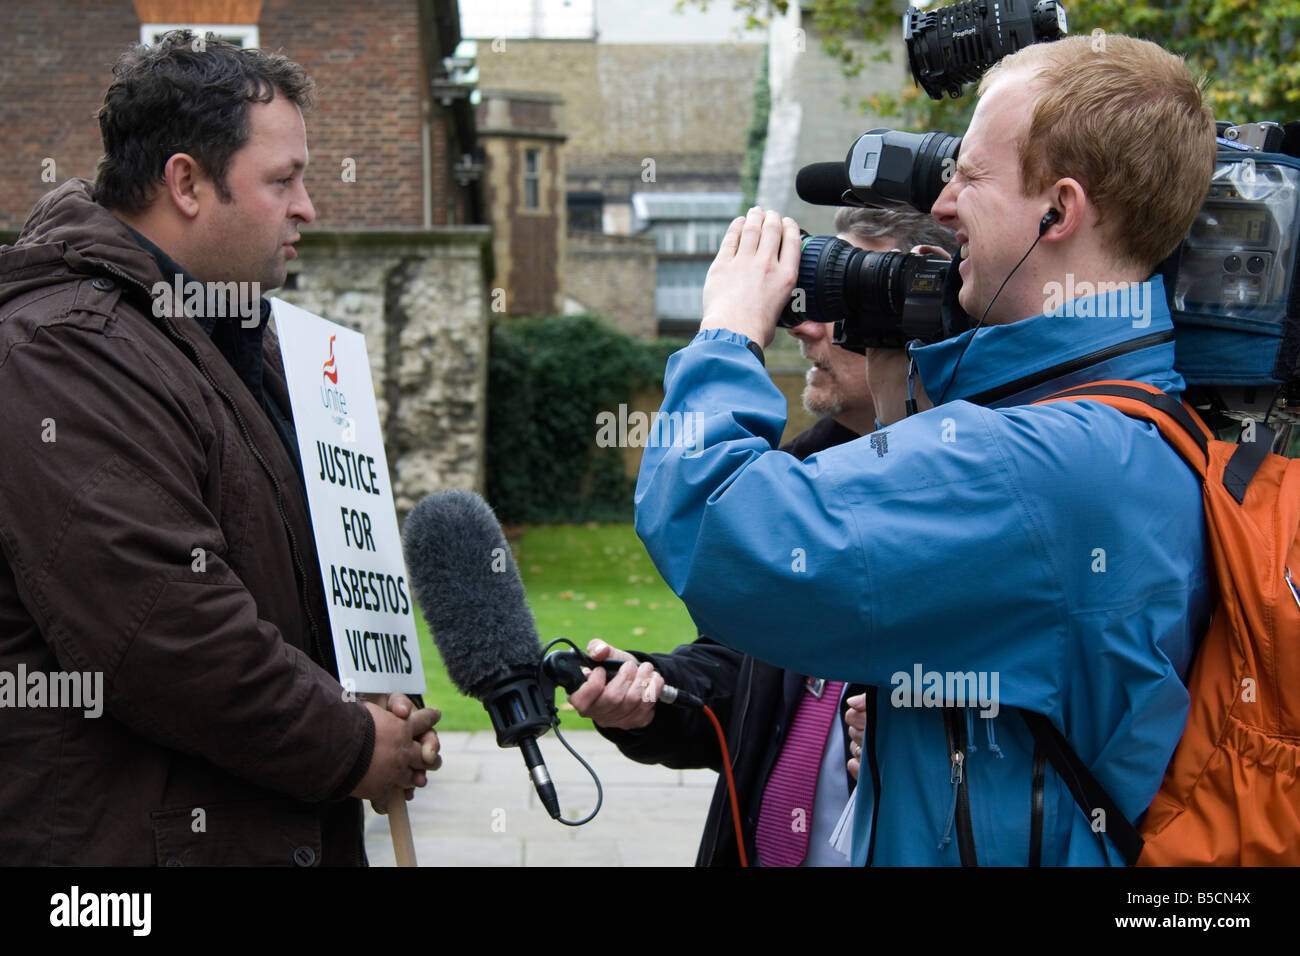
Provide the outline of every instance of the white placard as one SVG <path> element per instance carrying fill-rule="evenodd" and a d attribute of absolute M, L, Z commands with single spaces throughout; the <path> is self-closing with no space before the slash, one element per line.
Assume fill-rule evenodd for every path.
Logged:
<path fill-rule="evenodd" d="M 364 693 L 426 692 L 408 576 L 404 561 L 364 336 L 276 298 L 271 299 L 290 397 L 339 672 L 344 687 Z"/>

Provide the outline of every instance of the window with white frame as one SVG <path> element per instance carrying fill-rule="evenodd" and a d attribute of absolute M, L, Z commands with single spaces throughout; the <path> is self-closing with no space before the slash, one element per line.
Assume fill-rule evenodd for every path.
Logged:
<path fill-rule="evenodd" d="M 146 23 L 141 25 L 141 44 L 154 45 L 167 33 L 174 30 L 188 29 L 199 37 L 205 37 L 210 33 L 219 39 L 244 48 L 259 48 L 259 28 L 255 25 L 213 24 L 173 23 Z"/>
<path fill-rule="evenodd" d="M 711 259 L 672 259 L 658 261 L 655 298 L 657 315 L 662 318 L 675 319 L 699 319 L 701 315 L 703 290 Z"/>
<path fill-rule="evenodd" d="M 540 150 L 535 148 L 524 149 L 524 208 L 533 210 L 540 209 Z"/>
<path fill-rule="evenodd" d="M 656 311 L 661 320 L 699 320 L 705 277 L 730 223 L 741 205 L 741 193 L 666 192 L 634 193 L 632 197 L 634 232 L 642 231 L 654 237 L 657 250 Z"/>

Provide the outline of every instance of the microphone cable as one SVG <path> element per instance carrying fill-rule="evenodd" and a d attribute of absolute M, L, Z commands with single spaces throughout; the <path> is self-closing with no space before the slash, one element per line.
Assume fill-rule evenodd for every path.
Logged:
<path fill-rule="evenodd" d="M 589 815 L 579 820 L 569 820 L 561 816 L 555 817 L 557 821 L 566 826 L 577 827 L 590 822 L 599 812 L 603 804 L 603 787 L 595 770 L 569 743 L 564 737 L 560 729 L 560 721 L 558 711 L 553 711 L 551 726 L 562 745 L 590 774 L 594 782 L 597 794 L 596 805 Z M 575 644 L 567 638 L 557 638 L 544 646 L 538 666 L 539 681 L 545 682 L 546 678 L 542 669 L 547 652 L 557 644 L 567 644 L 577 652 L 581 653 Z"/>
<path fill-rule="evenodd" d="M 741 868 L 749 866 L 745 845 L 736 789 L 729 752 L 723 730 L 719 721 L 712 710 L 706 705 L 702 705 L 701 709 L 711 722 L 719 743 L 728 791 Z"/>
<path fill-rule="evenodd" d="M 973 330 L 956 363 L 953 371 L 939 399 L 934 405 L 943 405 L 947 394 L 956 378 L 961 363 L 971 343 L 997 299 L 1011 278 L 1032 252 L 1048 229 L 1060 217 L 1047 218 L 1056 210 L 1052 210 L 1043 217 L 1038 235 L 1024 255 L 1008 274 L 989 303 Z"/>
<path fill-rule="evenodd" d="M 672 700 L 662 700 L 655 702 L 700 710 L 707 716 L 718 740 L 740 860 L 743 867 L 748 867 L 736 786 L 725 734 L 717 717 L 709 707 L 693 695 L 677 690 Z M 539 671 L 539 682 L 544 686 L 569 688 L 564 678 L 547 672 L 548 652 L 559 643 L 569 645 L 578 660 L 596 666 L 609 666 L 616 662 L 596 662 L 587 657 L 570 639 L 560 637 L 543 646 Z M 578 826 L 590 821 L 600 809 L 603 801 L 603 789 L 596 772 L 562 736 L 558 709 L 553 711 L 551 726 L 566 749 L 587 769 L 597 786 L 597 804 L 591 814 L 579 822 L 556 817 L 563 825 Z M 581 679 L 576 669 L 569 672 L 575 685 Z M 576 668 L 576 662 L 570 660 L 568 666 Z M 562 655 L 556 655 L 554 659 L 558 660 Z"/>

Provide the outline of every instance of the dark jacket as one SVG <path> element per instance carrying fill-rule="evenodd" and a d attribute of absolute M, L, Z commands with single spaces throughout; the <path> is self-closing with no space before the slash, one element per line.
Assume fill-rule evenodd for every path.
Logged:
<path fill-rule="evenodd" d="M 152 295 L 163 274 L 122 222 L 91 200 L 87 182 L 72 179 L 40 199 L 14 247 L 0 247 L 0 514 L 0 670 L 103 673 L 104 713 L 96 720 L 69 708 L 13 709 L 0 723 L 0 864 L 364 864 L 360 802 L 346 796 L 364 774 L 373 749 L 373 724 L 362 705 L 348 699 L 338 683 L 311 526 L 297 473 L 264 410 L 193 318 L 173 311 L 170 294 Z M 289 406 L 278 346 L 267 333 L 263 369 L 265 391 L 287 414 Z"/>
<path fill-rule="evenodd" d="M 754 842 L 763 793 L 804 689 L 805 676 L 770 665 L 702 637 L 667 654 L 647 654 L 631 651 L 638 659 L 652 661 L 667 683 L 700 697 L 714 711 L 727 736 L 748 858 L 756 859 Z M 679 769 L 708 767 L 720 773 L 697 857 L 696 866 L 736 866 L 739 861 L 728 793 L 717 736 L 702 712 L 659 706 L 651 725 L 637 731 L 596 728 L 626 756 L 643 763 L 655 763 Z M 828 417 L 781 447 L 801 460 L 821 450 L 860 437 Z M 846 734 L 844 760 L 850 759 Z M 855 694 L 864 688 L 851 688 Z"/>

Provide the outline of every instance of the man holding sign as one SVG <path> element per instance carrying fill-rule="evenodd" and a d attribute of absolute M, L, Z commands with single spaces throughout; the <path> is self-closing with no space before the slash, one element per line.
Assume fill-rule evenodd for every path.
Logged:
<path fill-rule="evenodd" d="M 316 215 L 302 181 L 308 156 L 301 108 L 309 105 L 312 81 L 290 60 L 179 32 L 122 56 L 99 115 L 105 150 L 95 184 L 71 179 L 40 199 L 15 246 L 0 248 L 0 484 L 0 670 L 51 680 L 68 672 L 100 675 L 104 692 L 102 716 L 66 709 L 50 697 L 1 698 L 0 753 L 0 859 L 9 864 L 248 865 L 365 864 L 360 796 L 384 807 L 397 790 L 411 794 L 439 764 L 436 714 L 395 693 L 380 708 L 342 686 L 304 485 L 316 462 L 301 458 L 278 341 L 266 328 L 271 309 L 261 294 L 282 284 L 301 227 Z M 363 604 L 392 598 L 383 575 L 368 579 Z M 371 540 L 381 540 L 380 497 L 366 510 Z M 387 492 L 387 470 L 381 456 L 365 481 Z"/>

